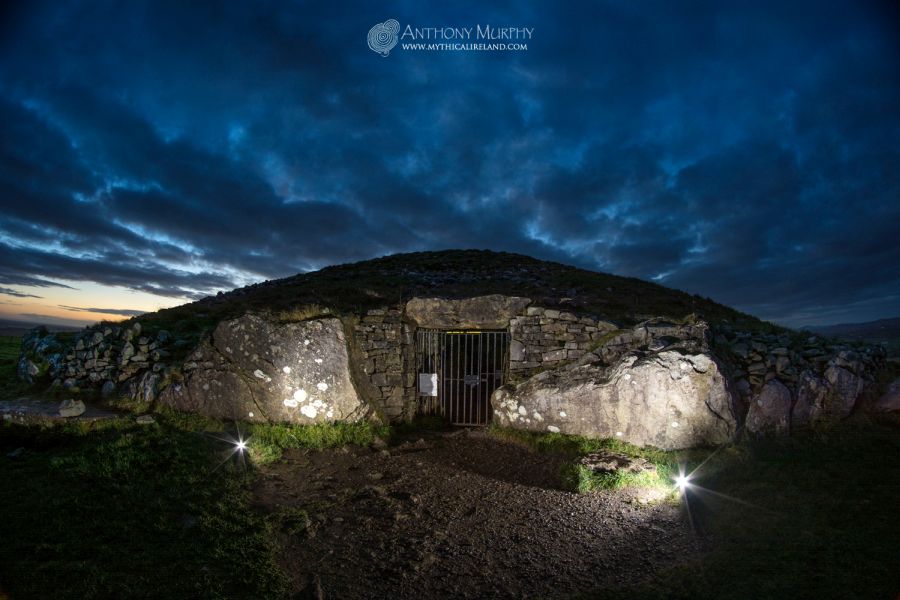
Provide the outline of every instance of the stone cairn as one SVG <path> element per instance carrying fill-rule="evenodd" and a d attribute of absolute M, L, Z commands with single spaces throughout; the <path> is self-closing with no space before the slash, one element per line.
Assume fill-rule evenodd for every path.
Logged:
<path fill-rule="evenodd" d="M 155 398 L 157 383 L 170 375 L 172 370 L 168 363 L 173 336 L 161 329 L 155 336 L 143 335 L 141 324 L 136 322 L 126 327 L 102 324 L 82 330 L 70 344 L 62 344 L 55 335 L 41 327 L 31 330 L 22 340 L 22 355 L 19 361 L 18 370 L 20 378 L 30 383 L 47 374 L 53 383 L 66 389 L 89 387 L 100 388 L 103 396 L 109 396 L 121 389 L 125 395 L 151 401 Z"/>

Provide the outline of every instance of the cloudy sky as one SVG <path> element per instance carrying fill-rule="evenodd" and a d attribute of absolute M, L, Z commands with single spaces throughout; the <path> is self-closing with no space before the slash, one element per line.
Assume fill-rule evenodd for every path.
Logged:
<path fill-rule="evenodd" d="M 349 2 L 165 2 L 3 3 L 0 24 L 0 318 L 96 320 L 169 306 L 252 282 L 397 252 L 451 248 L 484 248 L 517 252 L 623 275 L 652 279 L 791 326 L 900 316 L 900 32 L 897 12 L 874 2 L 521 2 L 493 3 Z M 388 19 L 417 28 L 520 28 L 533 30 L 518 50 L 422 50 L 396 45 L 385 58 L 368 48 L 368 29 Z"/>

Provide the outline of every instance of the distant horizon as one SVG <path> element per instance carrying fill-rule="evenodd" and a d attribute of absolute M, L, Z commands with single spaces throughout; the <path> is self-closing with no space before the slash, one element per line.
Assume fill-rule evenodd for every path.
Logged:
<path fill-rule="evenodd" d="M 124 321 L 136 316 L 140 318 L 139 314 L 125 316 L 112 313 L 103 313 L 105 318 L 91 319 L 80 319 L 30 313 L 22 314 L 10 313 L 3 310 L 4 305 L 0 304 L 0 323 L 4 320 L 38 326 L 43 325 L 74 327 L 88 327 L 103 321 Z M 801 325 L 793 325 L 753 314 L 747 313 L 755 317 L 786 327 L 799 330 L 808 328 L 827 327 L 839 325 L 862 325 L 884 320 L 900 318 L 900 313 L 895 313 L 880 317 L 865 320 L 851 321 L 839 321 L 808 323 Z M 312 272 L 346 263 L 338 263 L 323 266 L 318 269 L 287 275 L 276 280 Z M 85 308 L 74 310 L 78 307 L 67 307 L 75 312 L 101 312 Z M 165 307 L 170 308 L 193 302 L 196 300 L 186 300 L 185 302 Z M 392 255 L 380 256 L 353 262 L 364 262 Z M 111 310 L 139 312 L 134 309 L 116 308 Z M 273 280 L 260 280 L 246 284 L 247 286 Z M 241 288 L 233 288 L 220 291 L 225 293 Z M 724 305 L 729 305 L 714 298 L 710 299 Z M 576 266 L 563 261 L 551 261 Z M 155 311 L 142 311 L 143 315 Z M 662 285 L 670 289 L 678 289 L 668 286 Z M 615 275 L 624 277 L 628 276 L 611 273 Z M 730 306 L 739 310 L 738 307 Z M 424 250 L 428 252 L 432 250 Z"/>

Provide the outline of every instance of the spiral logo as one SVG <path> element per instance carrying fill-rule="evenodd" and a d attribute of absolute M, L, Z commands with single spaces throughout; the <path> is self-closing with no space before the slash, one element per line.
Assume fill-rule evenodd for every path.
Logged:
<path fill-rule="evenodd" d="M 368 35 L 368 45 L 371 50 L 382 55 L 383 57 L 387 57 L 390 51 L 397 43 L 397 34 L 400 28 L 400 23 L 392 18 L 382 23 L 377 24 L 370 29 Z"/>

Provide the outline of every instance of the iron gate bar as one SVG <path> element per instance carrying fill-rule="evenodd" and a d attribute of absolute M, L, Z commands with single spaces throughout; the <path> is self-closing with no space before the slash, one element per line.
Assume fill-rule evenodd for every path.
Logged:
<path fill-rule="evenodd" d="M 509 336 L 508 330 L 456 330 L 448 331 L 419 329 L 417 333 L 417 369 L 419 373 L 436 374 L 439 380 L 434 391 L 438 396 L 430 396 L 418 403 L 418 412 L 428 414 L 439 414 L 455 425 L 477 426 L 489 424 L 491 416 L 490 396 L 496 388 L 506 382 Z"/>

